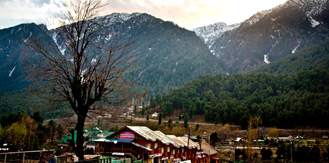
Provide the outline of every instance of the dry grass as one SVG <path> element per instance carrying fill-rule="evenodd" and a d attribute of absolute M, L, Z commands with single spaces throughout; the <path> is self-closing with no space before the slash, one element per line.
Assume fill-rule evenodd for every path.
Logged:
<path fill-rule="evenodd" d="M 185 128 L 183 123 L 176 123 L 176 121 L 173 121 L 170 127 L 168 127 L 168 123 L 163 123 L 160 125 L 159 126 L 156 122 L 152 122 L 148 121 L 150 122 L 134 122 L 128 125 L 141 126 L 146 126 L 153 130 L 158 130 L 166 134 L 171 135 L 182 136 L 186 134 L 188 134 L 188 130 Z M 223 126 L 218 124 L 219 125 L 209 124 L 204 124 L 200 123 L 199 126 L 200 127 L 196 130 L 197 123 L 193 123 L 195 124 L 189 124 L 190 134 L 191 135 L 200 136 L 204 135 L 208 137 L 211 133 L 216 132 L 222 130 Z M 227 129 L 229 125 L 225 125 L 225 129 Z"/>

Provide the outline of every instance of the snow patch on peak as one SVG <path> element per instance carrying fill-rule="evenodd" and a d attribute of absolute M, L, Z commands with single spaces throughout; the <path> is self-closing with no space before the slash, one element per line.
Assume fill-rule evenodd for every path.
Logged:
<path fill-rule="evenodd" d="M 297 7 L 306 14 L 308 18 L 310 18 L 316 15 L 319 15 L 326 7 L 326 3 L 327 5 L 328 0 L 290 0 L 285 3 L 286 6 L 295 6 Z"/>
<path fill-rule="evenodd" d="M 266 10 L 258 12 L 254 15 L 242 23 L 248 25 L 252 25 L 256 23 L 261 19 L 264 17 L 268 14 L 272 12 L 272 9 L 268 10 Z M 274 18 L 275 19 L 270 19 L 273 21 L 277 20 Z"/>
<path fill-rule="evenodd" d="M 112 37 L 112 35 L 110 34 L 104 39 L 107 41 L 109 41 Z"/>
<path fill-rule="evenodd" d="M 270 63 L 269 58 L 269 56 L 268 55 L 264 55 L 264 61 L 267 65 L 268 64 Z"/>
<path fill-rule="evenodd" d="M 97 61 L 96 57 L 95 59 L 94 57 L 91 61 L 91 64 L 95 64 Z"/>
<path fill-rule="evenodd" d="M 204 42 L 209 46 L 207 47 L 211 47 L 214 43 L 217 38 L 221 37 L 224 32 L 232 30 L 238 27 L 241 24 L 226 25 L 228 24 L 220 22 L 218 23 L 213 24 L 206 26 L 201 27 L 191 30 L 195 32 L 197 36 L 204 40 Z"/>
<path fill-rule="evenodd" d="M 52 36 L 52 38 L 55 43 L 60 51 L 62 55 L 66 55 L 65 54 L 66 49 L 60 45 L 58 43 L 57 38 L 57 34 L 55 31 Z"/>
<path fill-rule="evenodd" d="M 29 37 L 24 40 L 24 44 L 25 43 L 32 37 L 32 33 L 31 31 Z"/>
<path fill-rule="evenodd" d="M 16 67 L 16 66 L 11 70 L 9 72 L 9 77 L 11 77 L 13 72 L 14 72 L 14 71 Z"/>
<path fill-rule="evenodd" d="M 328 0 L 314 0 L 310 1 L 300 0 L 294 0 L 295 3 L 298 4 L 300 9 L 302 9 L 302 11 L 304 11 L 310 23 L 313 28 L 322 23 L 319 22 L 313 18 L 321 14 L 324 9 L 326 8 L 326 3 L 327 5 Z"/>
<path fill-rule="evenodd" d="M 300 43 L 298 43 L 298 45 L 292 50 L 292 54 L 294 54 L 300 45 Z"/>
<path fill-rule="evenodd" d="M 291 5 L 298 6 L 300 8 L 306 10 L 304 11 L 308 11 L 312 10 L 317 9 L 316 11 L 317 13 L 321 13 L 322 9 L 323 11 L 323 7 L 327 2 L 329 0 L 290 0 L 286 2 L 286 5 Z"/>
<path fill-rule="evenodd" d="M 322 10 L 322 4 L 321 6 L 320 4 L 321 8 L 317 8 L 315 7 L 317 6 L 313 6 L 316 8 L 312 8 L 312 10 L 308 11 L 306 11 L 306 16 L 307 16 L 309 21 L 311 24 L 311 25 L 313 28 L 320 24 L 320 22 L 314 19 L 313 16 L 317 15 L 320 13 L 318 12 Z"/>
<path fill-rule="evenodd" d="M 252 25 L 258 22 L 259 20 L 267 15 L 272 12 L 283 7 L 295 6 L 302 10 L 306 14 L 310 21 L 310 22 L 315 19 L 311 19 L 312 17 L 313 16 L 318 15 L 327 7 L 325 7 L 328 1 L 329 0 L 289 0 L 283 4 L 277 6 L 271 9 L 262 11 L 257 13 L 242 23 L 243 24 L 248 25 Z M 276 18 L 271 18 L 271 21 L 276 21 Z"/>
<path fill-rule="evenodd" d="M 95 20 L 97 21 L 101 20 L 104 21 L 104 24 L 109 25 L 111 25 L 117 23 L 121 23 L 126 21 L 134 17 L 141 15 L 141 13 L 131 13 L 133 14 L 125 13 L 112 13 L 112 14 L 105 16 L 96 18 Z"/>
<path fill-rule="evenodd" d="M 311 17 L 310 16 L 310 21 L 311 25 L 313 28 L 320 24 L 321 23 L 317 21 Z"/>

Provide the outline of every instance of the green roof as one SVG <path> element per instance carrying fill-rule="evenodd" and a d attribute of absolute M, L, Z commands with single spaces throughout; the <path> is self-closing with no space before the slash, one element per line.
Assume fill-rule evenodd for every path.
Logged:
<path fill-rule="evenodd" d="M 86 145 L 95 145 L 97 143 L 95 142 L 87 142 Z"/>
<path fill-rule="evenodd" d="M 70 132 L 67 136 L 67 134 L 63 135 L 62 139 L 58 140 L 57 143 L 68 143 L 71 139 L 72 141 L 72 135 Z M 75 131 L 74 134 L 74 141 L 76 144 L 77 136 L 77 131 Z"/>
<path fill-rule="evenodd" d="M 97 132 L 101 130 L 96 126 L 90 131 L 97 131 Z"/>
<path fill-rule="evenodd" d="M 69 134 L 67 134 L 63 135 L 62 139 L 58 140 L 57 143 L 68 143 L 71 139 L 72 141 L 72 136 L 70 132 Z M 98 134 L 103 133 L 103 137 L 106 137 L 114 133 L 115 132 L 104 132 L 97 127 L 93 128 L 96 130 L 97 129 L 100 131 L 97 131 Z M 90 131 L 84 130 L 84 133 L 88 133 L 88 136 L 86 137 L 95 138 L 99 138 L 97 134 L 95 135 L 91 134 L 94 132 Z M 77 136 L 77 131 L 74 132 L 74 138 L 76 144 Z M 88 132 L 85 132 L 86 131 Z"/>
<path fill-rule="evenodd" d="M 112 135 L 114 132 L 104 132 L 103 135 L 105 137 Z"/>

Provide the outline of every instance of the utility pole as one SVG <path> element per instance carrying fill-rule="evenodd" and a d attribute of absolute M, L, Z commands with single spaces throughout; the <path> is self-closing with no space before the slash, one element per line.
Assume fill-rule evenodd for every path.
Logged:
<path fill-rule="evenodd" d="M 189 149 L 189 145 L 190 133 L 190 127 L 188 127 L 188 141 L 187 146 Z"/>
<path fill-rule="evenodd" d="M 292 141 L 290 142 L 291 146 L 291 162 L 293 162 L 292 149 L 293 142 Z"/>

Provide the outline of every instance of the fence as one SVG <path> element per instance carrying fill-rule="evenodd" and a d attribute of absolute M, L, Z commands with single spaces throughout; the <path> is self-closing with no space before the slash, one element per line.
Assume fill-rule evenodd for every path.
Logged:
<path fill-rule="evenodd" d="M 41 150 L 27 151 L 9 152 L 4 153 L 0 153 L 0 163 L 10 163 L 15 162 L 15 163 L 19 162 L 26 163 L 37 163 L 40 157 L 40 153 L 53 153 L 56 151 L 53 149 L 49 149 L 51 150 Z"/>
<path fill-rule="evenodd" d="M 24 163 L 38 163 L 40 155 L 40 153 L 48 153 L 48 156 L 50 153 L 54 153 L 56 151 L 53 149 L 49 149 L 51 150 L 44 150 L 26 151 L 14 152 L 0 153 L 0 163 L 15 163 L 19 162 Z M 143 161 L 141 160 L 132 160 L 127 158 L 127 159 L 116 160 L 112 158 L 104 158 L 100 159 L 95 159 L 78 161 L 78 163 L 143 163 Z M 59 159 L 55 162 L 60 163 L 66 163 L 66 159 L 65 161 Z"/>
<path fill-rule="evenodd" d="M 78 161 L 78 163 L 111 163 L 111 159 L 109 158 L 106 158 L 102 159 L 98 159 L 86 160 Z"/>

